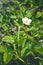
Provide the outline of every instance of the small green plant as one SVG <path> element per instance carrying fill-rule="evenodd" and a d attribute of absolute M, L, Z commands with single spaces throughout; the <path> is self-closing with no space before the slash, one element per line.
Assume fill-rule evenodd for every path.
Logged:
<path fill-rule="evenodd" d="M 1 13 L 0 14 L 0 65 L 10 65 L 8 64 L 12 62 L 13 59 L 14 63 L 17 63 L 14 65 L 23 65 L 21 64 L 26 65 L 43 65 L 43 2 L 42 4 L 43 1 L 41 0 L 36 0 L 38 1 L 34 0 L 13 0 L 10 2 L 4 3 L 0 9 Z"/>

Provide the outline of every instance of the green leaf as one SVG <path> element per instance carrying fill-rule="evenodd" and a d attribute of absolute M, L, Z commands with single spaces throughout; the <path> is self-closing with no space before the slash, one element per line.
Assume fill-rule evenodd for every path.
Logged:
<path fill-rule="evenodd" d="M 5 37 L 1 40 L 6 42 L 9 43 L 13 43 L 14 42 L 14 38 L 10 35 L 9 36 L 7 35 L 5 36 L 3 36 Z"/>
<path fill-rule="evenodd" d="M 12 54 L 10 53 L 5 52 L 3 56 L 4 63 L 6 63 L 6 64 L 11 61 L 12 57 Z"/>
<path fill-rule="evenodd" d="M 37 12 L 36 18 L 43 16 L 43 10 L 42 12 L 38 11 L 40 12 Z"/>
<path fill-rule="evenodd" d="M 27 47 L 26 47 L 22 49 L 21 51 L 21 55 L 22 57 L 27 49 Z"/>
<path fill-rule="evenodd" d="M 21 52 L 21 56 L 23 57 L 28 56 L 31 52 L 28 47 L 26 47 L 22 49 Z"/>
<path fill-rule="evenodd" d="M 5 46 L 0 45 L 0 52 L 5 52 L 6 50 Z"/>
<path fill-rule="evenodd" d="M 43 55 L 43 48 L 39 47 L 41 46 L 37 46 L 34 48 L 35 52 L 37 52 Z"/>
<path fill-rule="evenodd" d="M 7 57 L 7 53 L 5 52 L 3 56 L 4 62 L 6 62 Z"/>

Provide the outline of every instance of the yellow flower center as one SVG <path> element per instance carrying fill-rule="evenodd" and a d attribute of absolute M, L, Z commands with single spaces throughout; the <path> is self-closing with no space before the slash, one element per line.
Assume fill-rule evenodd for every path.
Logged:
<path fill-rule="evenodd" d="M 28 20 L 25 20 L 25 23 L 28 23 Z"/>

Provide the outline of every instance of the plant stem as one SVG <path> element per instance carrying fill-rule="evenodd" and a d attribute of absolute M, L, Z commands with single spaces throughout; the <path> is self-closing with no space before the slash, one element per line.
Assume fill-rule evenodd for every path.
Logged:
<path fill-rule="evenodd" d="M 20 28 L 20 26 L 18 26 L 18 40 L 19 40 Z"/>
<path fill-rule="evenodd" d="M 20 26 L 18 26 L 18 39 L 17 37 L 18 41 L 18 56 L 20 53 L 19 45 L 20 33 Z"/>

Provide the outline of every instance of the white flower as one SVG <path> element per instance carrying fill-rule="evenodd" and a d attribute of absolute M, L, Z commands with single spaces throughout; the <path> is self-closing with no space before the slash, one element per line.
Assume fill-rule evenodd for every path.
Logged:
<path fill-rule="evenodd" d="M 23 24 L 30 25 L 30 24 L 32 21 L 32 20 L 27 18 L 27 17 L 23 18 L 22 17 Z"/>

